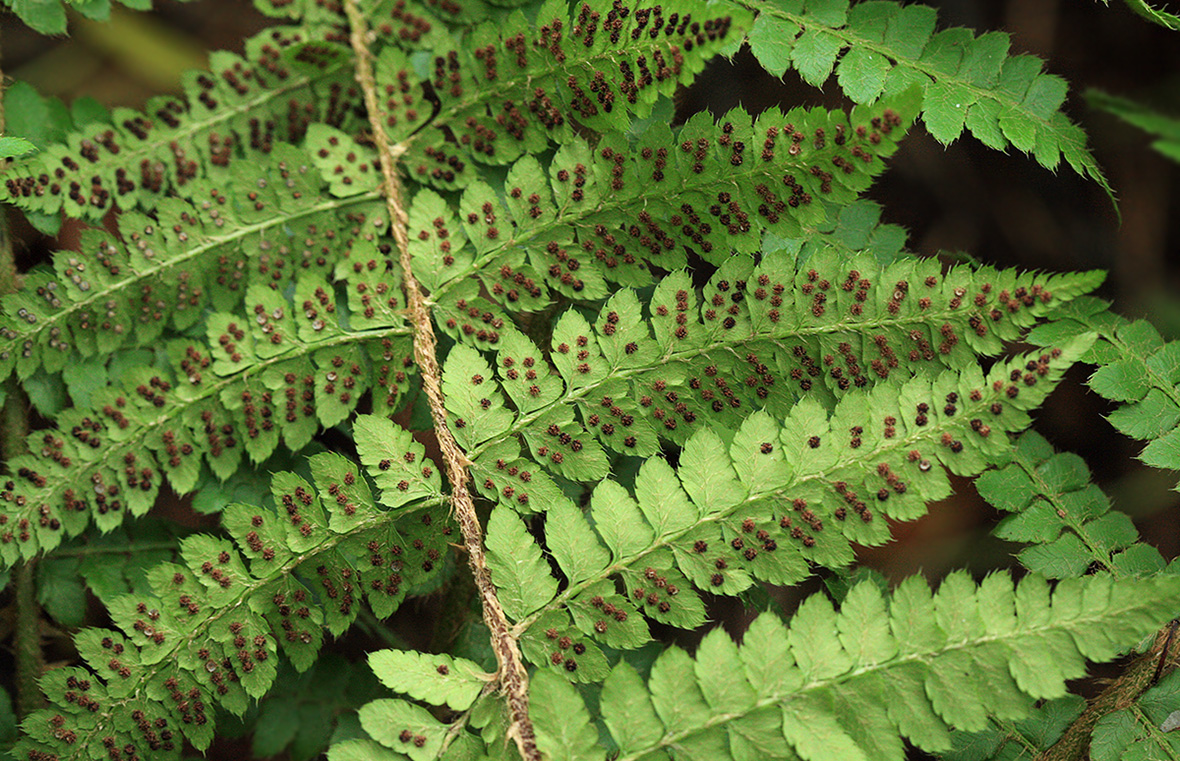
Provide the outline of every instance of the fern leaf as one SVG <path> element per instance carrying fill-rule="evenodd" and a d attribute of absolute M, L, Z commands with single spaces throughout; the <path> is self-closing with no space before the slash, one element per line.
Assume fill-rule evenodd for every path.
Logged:
<path fill-rule="evenodd" d="M 222 480 L 241 468 L 243 452 L 256 464 L 270 456 L 281 440 L 293 451 L 305 446 L 320 426 L 336 425 L 355 408 L 366 388 L 374 387 L 375 410 L 395 409 L 408 386 L 409 330 L 399 315 L 392 326 L 348 331 L 339 325 L 335 294 L 324 280 L 308 275 L 296 286 L 296 302 L 288 302 L 270 289 L 249 289 L 244 315 L 213 314 L 208 339 L 169 341 L 156 367 L 136 367 L 114 383 L 93 393 L 88 407 L 70 409 L 59 415 L 59 429 L 31 435 L 29 453 L 11 463 L 16 477 L 6 484 L 4 506 L 0 514 L 0 557 L 6 563 L 53 548 L 65 537 L 81 532 L 92 519 L 103 532 L 149 510 L 165 477 L 179 494 L 192 490 L 205 467 Z M 401 501 L 440 493 L 437 473 L 420 484 L 422 466 L 405 461 L 395 470 L 377 470 L 379 486 L 407 484 L 403 493 L 390 489 Z M 379 464 L 377 442 L 363 450 Z M 408 456 L 422 451 L 406 445 Z"/>
<path fill-rule="evenodd" d="M 1180 387 L 1180 342 L 1166 341 L 1155 328 L 1145 321 L 1131 321 L 1106 311 L 1103 303 L 1084 300 L 1063 311 L 1061 324 L 1051 332 L 1039 330 L 1029 335 L 1036 342 L 1090 330 L 1099 330 L 1101 337 L 1086 359 L 1103 365 L 1090 377 L 1090 387 L 1103 397 L 1123 404 L 1108 417 L 1111 423 L 1123 433 L 1148 442 L 1138 457 L 1147 464 L 1161 469 L 1180 470 Z"/>
<path fill-rule="evenodd" d="M 735 49 L 750 21 L 750 13 L 735 5 L 682 2 L 666 17 L 662 6 L 628 8 L 598 0 L 582 4 L 574 16 L 565 3 L 549 2 L 542 6 L 533 24 L 517 12 L 499 24 L 478 25 L 461 47 L 435 49 L 430 84 L 440 101 L 440 109 L 429 128 L 413 138 L 415 146 L 431 146 L 408 164 L 410 177 L 448 189 L 463 183 L 468 162 L 502 165 L 545 149 L 551 140 L 563 142 L 572 136 L 574 123 L 602 132 L 627 129 L 632 116 L 646 117 L 658 96 L 670 96 L 678 84 L 688 84 L 718 52 Z M 441 150 L 445 163 L 434 161 Z"/>
<path fill-rule="evenodd" d="M 868 254 L 881 264 L 888 264 L 900 258 L 906 243 L 906 230 L 899 226 L 881 222 L 881 208 L 874 203 L 862 199 L 838 208 L 831 208 L 822 224 L 813 227 L 805 225 L 801 236 L 779 240 L 774 234 L 764 236 L 763 253 L 769 254 L 781 251 L 794 255 L 799 262 L 806 262 L 817 252 L 830 248 L 842 252 L 850 259 L 860 254 Z"/>
<path fill-rule="evenodd" d="M 522 524 L 510 511 L 494 511 L 488 522 L 486 540 L 488 565 L 499 592 L 499 598 L 506 614 L 513 618 L 521 618 L 536 610 L 550 600 L 557 591 L 557 585 L 541 555 L 541 551 Z"/>
<path fill-rule="evenodd" d="M 234 541 L 196 535 L 182 542 L 182 564 L 162 563 L 148 572 L 152 593 L 127 595 L 111 604 L 112 621 L 121 631 L 84 630 L 76 643 L 90 669 L 63 669 L 52 673 L 41 683 L 54 707 L 31 715 L 21 753 L 52 753 L 58 759 L 87 759 L 109 747 L 123 748 L 129 758 L 178 759 L 184 738 L 202 750 L 212 741 L 214 706 L 241 715 L 251 698 L 262 696 L 274 681 L 278 649 L 302 670 L 314 661 L 326 627 L 339 636 L 356 616 L 363 595 L 382 617 L 391 614 L 411 587 L 439 572 L 448 529 L 434 524 L 440 500 L 418 501 L 413 516 L 381 512 L 355 469 L 337 455 L 325 454 L 312 462 L 316 487 L 289 473 L 275 479 L 275 506 L 236 505 L 225 516 Z"/>
<path fill-rule="evenodd" d="M 1081 713 L 1085 707 L 1085 701 L 1078 696 L 1070 695 L 1063 698 L 1046 701 L 1027 717 L 1018 721 L 992 719 L 992 725 L 982 732 L 976 733 L 957 732 L 951 735 L 953 746 L 951 751 L 939 755 L 946 761 L 983 761 L 1008 757 L 1012 754 L 1028 753 L 1032 749 L 1046 749 L 1058 740 L 1067 728 Z"/>
<path fill-rule="evenodd" d="M 905 97 L 851 113 L 797 109 L 785 114 L 773 109 L 754 120 L 740 111 L 731 112 L 719 126 L 704 114 L 689 121 L 675 137 L 666 129 L 651 128 L 634 147 L 606 135 L 593 152 L 577 139 L 561 147 L 548 168 L 548 178 L 536 159 L 528 157 L 514 165 L 505 184 L 506 210 L 491 187 L 479 182 L 466 190 L 460 203 L 459 224 L 440 212 L 438 195 L 422 193 L 411 211 L 411 250 L 417 261 L 443 252 L 442 265 L 430 273 L 448 334 L 471 336 L 462 326 L 471 322 L 457 300 L 470 301 L 465 276 L 476 270 L 495 299 L 511 310 L 542 301 L 549 290 L 578 300 L 607 297 L 609 283 L 637 286 L 651 282 L 650 263 L 669 270 L 686 265 L 684 246 L 721 265 L 735 249 L 748 254 L 761 248 L 764 229 L 781 236 L 799 236 L 802 225 L 823 226 L 830 212 L 818 199 L 845 206 L 884 168 L 882 160 L 892 154 L 916 105 Z M 652 193 L 653 188 L 676 186 L 675 194 Z"/>
<path fill-rule="evenodd" d="M 442 750 L 446 732 L 446 726 L 436 719 L 423 707 L 402 700 L 379 700 L 367 704 L 360 709 L 359 716 L 361 725 L 367 733 L 383 745 L 401 751 L 413 761 L 427 761 L 438 757 Z"/>
<path fill-rule="evenodd" d="M 575 583 L 598 578 L 610 561 L 610 554 L 599 542 L 591 527 L 580 510 L 568 501 L 555 505 L 546 511 L 545 535 L 553 537 L 551 550 L 566 578 Z"/>
<path fill-rule="evenodd" d="M 718 447 L 718 436 L 705 428 L 685 445 L 685 455 L 698 447 L 711 450 L 718 467 L 726 454 L 740 483 L 739 497 L 706 503 L 682 460 L 679 474 L 660 458 L 650 458 L 635 477 L 634 498 L 610 479 L 596 486 L 587 516 L 601 538 L 601 546 L 568 505 L 557 507 L 544 542 L 568 577 L 561 592 L 522 522 L 503 510 L 493 511 L 487 542 L 494 552 L 493 579 L 507 597 L 506 612 L 517 620 L 527 658 L 586 680 L 581 656 L 598 659 L 593 642 L 606 643 L 615 628 L 639 615 L 682 628 L 700 624 L 704 609 L 694 588 L 717 594 L 736 595 L 757 580 L 791 584 L 808 575 L 807 560 L 833 568 L 852 562 L 850 542 L 871 546 L 889 540 L 888 527 L 877 514 L 904 521 L 920 516 L 925 502 L 947 495 L 950 487 L 937 461 L 957 474 L 975 475 L 1007 445 L 1001 432 L 1026 426 L 1025 410 L 1037 404 L 1064 368 L 1090 344 L 1085 341 L 1043 356 L 1045 376 L 1031 372 L 1032 384 L 1021 381 L 1028 357 L 995 367 L 988 377 L 949 372 L 932 380 L 916 378 L 902 387 L 881 386 L 866 394 L 849 395 L 831 414 L 812 402 L 801 402 L 777 425 L 765 412 L 750 416 L 729 443 Z M 838 667 L 846 651 L 865 659 L 873 656 L 872 643 L 855 643 L 873 630 L 874 600 L 855 598 L 845 606 L 854 627 L 822 637 L 836 620 L 816 609 L 814 618 L 802 611 L 795 626 L 809 644 L 798 646 L 796 656 L 805 672 L 811 662 L 818 673 Z M 875 418 L 893 417 L 903 432 L 887 436 L 876 433 Z M 600 579 L 620 575 L 627 600 L 601 588 Z M 850 414 L 863 424 L 859 437 L 848 434 Z M 929 400 L 955 399 L 949 408 L 937 411 Z M 737 464 L 750 459 L 767 464 L 765 469 Z M 616 647 L 634 635 L 608 640 Z"/>
<path fill-rule="evenodd" d="M 590 715 L 584 703 L 572 686 L 560 679 L 537 678 L 533 681 L 530 692 L 530 705 L 536 704 L 537 710 L 532 712 L 537 731 L 538 747 L 547 749 L 553 758 L 565 758 L 578 761 L 593 761 L 604 758 L 597 731 L 588 719 Z"/>
<path fill-rule="evenodd" d="M 1044 167 L 1055 170 L 1062 158 L 1078 173 L 1095 181 L 1110 194 L 1112 190 L 1087 147 L 1084 132 L 1061 112 L 1067 86 L 1062 79 L 1042 71 L 1042 61 L 1031 56 L 1009 56 L 1009 36 L 993 32 L 976 37 L 964 28 L 935 32 L 935 11 L 929 7 L 896 3 L 804 2 L 800 0 L 751 0 L 741 3 L 759 12 L 748 38 L 754 54 L 768 71 L 780 77 L 787 68 L 795 68 L 808 83 L 820 88 L 835 69 L 837 83 L 854 102 L 867 104 L 916 84 L 923 90 L 922 118 L 935 139 L 948 144 L 967 130 L 988 146 L 1002 151 L 1010 145 L 1033 156 Z"/>
<path fill-rule="evenodd" d="M 1078 455 L 1055 452 L 1045 439 L 1032 431 L 1022 434 L 1011 451 L 1011 463 L 981 475 L 975 484 L 980 494 L 999 509 L 1014 513 L 998 524 L 993 532 L 1002 539 L 1033 544 L 1018 554 L 1021 562 L 1030 570 L 1050 578 L 1077 577 L 1097 567 L 1118 575 L 1146 575 L 1163 570 L 1164 560 L 1157 549 L 1139 541 L 1139 536 L 1128 515 L 1110 509 L 1110 501 L 1091 480 L 1089 469 Z"/>
<path fill-rule="evenodd" d="M 1138 698 L 1134 705 L 1106 714 L 1095 724 L 1090 744 L 1090 757 L 1095 761 L 1113 761 L 1130 758 L 1165 758 L 1180 752 L 1180 738 L 1172 731 L 1167 731 L 1167 721 L 1180 704 L 1180 675 L 1173 672 Z"/>
<path fill-rule="evenodd" d="M 713 757 L 733 757 L 756 736 L 762 741 L 761 757 L 888 760 L 905 758 L 901 737 L 928 751 L 948 750 L 946 727 L 981 728 L 988 711 L 1016 720 L 1030 714 L 1034 699 L 1064 695 L 1065 679 L 1085 673 L 1085 658 L 1109 659 L 1167 618 L 1179 582 L 1168 578 L 1116 581 L 1104 576 L 1064 581 L 1052 592 L 1045 580 L 1032 576 L 1015 585 L 1005 576 L 989 576 L 979 587 L 961 573 L 948 578 L 933 596 L 922 580 L 908 579 L 889 600 L 859 584 L 839 612 L 813 596 L 802 607 L 788 630 L 764 614 L 755 624 L 755 639 L 738 647 L 721 628 L 711 631 L 700 645 L 695 661 L 674 647 L 657 658 L 646 685 L 625 662 L 614 668 L 602 692 L 603 715 L 624 760 L 653 753 L 708 748 Z M 533 699 L 550 707 L 534 713 L 539 746 L 553 759 L 603 757 L 579 695 L 557 675 L 542 671 L 533 682 Z M 926 686 L 915 693 L 920 705 L 903 705 L 892 698 L 896 693 L 910 692 L 896 682 Z M 915 719 L 942 726 L 942 735 L 912 731 Z M 867 613 L 874 617 L 872 632 L 857 630 Z M 1055 668 L 1030 680 L 1031 673 L 1048 664 Z M 856 722 L 848 723 L 848 708 L 856 708 Z"/>
<path fill-rule="evenodd" d="M 1180 163 L 1180 122 L 1173 116 L 1168 116 L 1139 103 L 1095 90 L 1091 90 L 1086 93 L 1087 101 L 1093 106 L 1113 114 L 1155 137 L 1152 147 L 1160 153 Z M 1180 26 L 1180 18 L 1176 18 L 1176 23 Z M 1128 4 L 1135 5 L 1131 0 Z"/>
<path fill-rule="evenodd" d="M 169 194 L 186 195 L 194 182 L 226 183 L 234 166 L 267 157 L 277 142 L 301 142 L 310 122 L 320 122 L 348 130 L 357 125 L 353 110 L 341 107 L 339 94 L 354 87 L 345 60 L 308 55 L 301 44 L 308 30 L 276 27 L 247 40 L 244 58 L 223 51 L 212 55 L 213 73 L 192 72 L 184 78 L 184 96 L 151 99 L 144 113 L 116 108 L 112 124 L 90 124 L 68 136 L 64 144 L 44 146 L 42 152 L 13 166 L 6 174 L 4 199 L 23 209 L 44 214 L 61 212 L 96 222 L 113 208 L 152 210 Z M 333 43 L 320 41 L 320 48 L 331 49 Z"/>
<path fill-rule="evenodd" d="M 505 433 L 523 433 L 534 459 L 559 476 L 589 481 L 605 475 L 604 450 L 648 457 L 656 451 L 658 436 L 682 445 L 701 428 L 736 430 L 754 409 L 785 416 L 798 394 L 808 394 L 820 411 L 854 389 L 973 364 L 973 354 L 992 355 L 1034 320 L 1097 282 L 1091 276 L 1040 278 L 989 269 L 954 268 L 944 275 L 935 261 L 905 260 L 885 268 L 868 258 L 846 259 L 835 253 L 815 254 L 806 270 L 797 272 L 786 256 L 769 255 L 755 268 L 736 259 L 721 268 L 705 288 L 699 303 L 686 273 L 671 273 L 654 291 L 643 319 L 634 294 L 622 290 L 608 302 L 591 325 L 576 312 L 569 312 L 554 326 L 552 369 L 529 340 L 506 330 L 495 361 L 499 385 L 518 409 L 516 421 L 479 431 L 470 431 L 472 404 L 498 410 L 505 404 L 504 395 L 486 382 L 491 373 L 446 366 L 444 374 L 461 399 L 477 394 L 461 408 L 452 403 L 460 434 L 481 441 L 500 441 Z M 528 503 L 529 484 L 513 482 L 513 499 L 504 501 L 501 464 L 519 457 L 489 443 L 470 450 L 478 469 L 497 489 L 483 486 L 482 493 L 520 508 Z M 864 415 L 849 408 L 847 427 L 850 442 L 856 426 L 865 431 Z M 883 421 L 882 434 L 899 431 L 896 415 L 892 424 Z M 769 466 L 762 460 L 745 465 L 746 473 Z M 687 453 L 690 458 L 711 458 L 704 448 Z"/>
<path fill-rule="evenodd" d="M 158 208 L 155 218 L 127 213 L 121 217 L 124 243 L 95 232 L 84 235 L 81 251 L 56 254 L 53 271 L 38 270 L 29 275 L 28 287 L 4 299 L 4 314 L 0 321 L 0 374 L 7 374 L 13 366 L 22 378 L 42 367 L 54 372 L 83 357 L 107 353 L 123 346 L 153 345 L 166 330 L 183 330 L 196 323 L 207 306 L 224 311 L 237 307 L 250 285 L 282 290 L 301 271 L 329 275 L 339 260 L 352 254 L 360 258 L 360 247 L 382 227 L 387 215 L 370 193 L 338 201 L 320 199 L 319 184 L 304 152 L 287 146 L 276 146 L 269 161 L 239 166 L 224 184 L 193 181 L 191 201 L 169 200 Z"/>

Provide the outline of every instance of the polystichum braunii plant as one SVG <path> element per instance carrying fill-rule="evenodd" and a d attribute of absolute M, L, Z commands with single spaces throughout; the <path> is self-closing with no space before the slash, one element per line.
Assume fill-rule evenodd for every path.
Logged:
<path fill-rule="evenodd" d="M 78 247 L 21 276 L 0 317 L 0 374 L 70 398 L 23 442 L 9 431 L 0 504 L 0 563 L 24 570 L 39 562 L 43 604 L 69 626 L 57 579 L 80 576 L 106 608 L 111 626 L 76 631 L 77 663 L 46 671 L 39 684 L 49 705 L 24 716 L 16 759 L 169 759 L 213 744 L 219 723 L 254 729 L 256 754 L 328 755 L 334 761 L 438 757 L 904 759 L 907 746 L 952 758 L 1070 757 L 1111 746 L 1117 715 L 1068 694 L 1065 682 L 1141 643 L 1149 655 L 1131 665 L 1109 705 L 1167 715 L 1179 689 L 1166 656 L 1180 579 L 1090 481 L 1085 464 L 1024 429 L 1071 365 L 1098 365 L 1090 386 L 1120 406 L 1111 422 L 1148 444 L 1145 461 L 1175 469 L 1180 408 L 1175 345 L 1089 296 L 1102 273 L 1045 274 L 919 258 L 863 195 L 916 120 L 944 143 L 968 133 L 995 149 L 1019 148 L 1051 170 L 1063 162 L 1109 190 L 1080 129 L 1061 112 L 1066 87 L 1033 57 L 1009 54 L 1007 36 L 942 29 L 925 6 L 831 0 L 536 3 L 472 0 L 255 0 L 278 24 L 183 80 L 183 94 L 54 129 L 62 134 L 8 165 L 0 193 L 34 225 L 52 231 L 65 216 L 90 223 Z M 970 477 L 1006 517 L 995 533 L 1028 545 L 1019 555 L 1027 576 L 950 574 L 935 590 L 914 577 L 889 590 L 870 580 L 811 595 L 789 616 L 760 592 L 822 574 L 846 580 L 858 546 L 878 546 L 952 490 L 948 474 Z M 854 108 L 698 114 L 671 124 L 671 98 L 712 60 L 746 45 L 773 75 L 793 69 L 817 87 L 833 77 Z M 433 648 L 415 649 L 382 627 L 408 598 L 444 600 Z M 736 642 L 716 627 L 688 655 L 670 633 L 706 626 L 716 597 L 738 597 L 759 614 Z M 159 533 L 152 507 L 182 494 L 221 518 L 219 529 Z M 393 643 L 355 667 L 325 648 L 357 628 Z M 1140 720 L 1140 749 L 1173 747 L 1165 733 Z M 60 8 L 12 3 L 15 11 L 44 26 Z M 8 96 L 64 118 L 26 85 Z M 350 680 L 301 705 L 331 673 Z M 369 667 L 394 698 L 365 683 Z"/>

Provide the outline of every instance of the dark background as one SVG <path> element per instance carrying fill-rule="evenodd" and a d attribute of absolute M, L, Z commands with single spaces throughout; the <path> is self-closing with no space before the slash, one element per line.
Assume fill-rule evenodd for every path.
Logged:
<path fill-rule="evenodd" d="M 1149 316 L 1167 336 L 1180 336 L 1180 167 L 1151 151 L 1146 135 L 1086 105 L 1082 92 L 1091 87 L 1138 99 L 1180 117 L 1180 33 L 1159 28 L 1132 14 L 1117 0 L 1109 8 L 1096 0 L 935 0 L 942 27 L 960 25 L 983 31 L 1003 28 L 1012 35 L 1012 52 L 1031 52 L 1048 60 L 1047 68 L 1073 85 L 1066 109 L 1090 134 L 1093 151 L 1117 193 L 1121 222 L 1104 191 L 1062 166 L 1054 174 L 1014 150 L 1005 155 L 985 148 L 969 136 L 943 147 L 917 126 L 870 195 L 885 206 L 885 219 L 909 229 L 911 250 L 923 254 L 964 251 L 985 262 L 1051 270 L 1107 269 L 1111 274 L 1101 293 L 1127 315 Z M 187 4 L 162 1 L 154 14 L 135 14 L 116 7 L 113 24 L 98 24 L 74 17 L 71 39 L 46 39 L 0 12 L 4 73 L 66 100 L 89 94 L 107 105 L 139 106 L 151 94 L 175 90 L 181 70 L 203 66 L 207 50 L 240 48 L 242 38 L 270 23 L 246 0 L 203 0 Z M 1038 416 L 1037 426 L 1057 447 L 1082 453 L 1118 508 L 1134 516 L 1145 538 L 1171 559 L 1180 553 L 1175 475 L 1138 467 L 1132 458 L 1140 446 L 1116 434 L 1101 416 L 1110 410 L 1082 385 L 1087 371 L 1076 371 Z M 987 537 L 997 515 L 977 499 L 968 481 L 956 481 L 957 496 L 933 508 L 926 518 L 898 529 L 898 541 L 865 555 L 865 560 L 894 579 L 919 571 L 936 578 L 955 566 L 979 572 L 1011 564 L 1015 547 Z M 802 83 L 790 72 L 782 83 L 761 71 L 747 50 L 730 63 L 716 62 L 678 101 L 682 113 L 709 107 L 719 113 L 741 102 L 748 110 L 804 104 L 842 105 L 834 80 L 820 92 Z M 50 242 L 27 239 L 20 251 L 23 262 L 35 261 Z"/>

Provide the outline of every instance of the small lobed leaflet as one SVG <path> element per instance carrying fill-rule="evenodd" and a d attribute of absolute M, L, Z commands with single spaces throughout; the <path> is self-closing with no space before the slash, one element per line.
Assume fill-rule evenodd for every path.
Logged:
<path fill-rule="evenodd" d="M 1083 299 L 1063 310 L 1060 320 L 1051 325 L 1042 326 L 1030 333 L 1030 340 L 1042 344 L 1096 329 L 1101 337 L 1085 360 L 1099 366 L 1089 380 L 1090 388 L 1103 397 L 1119 405 L 1108 417 L 1111 424 L 1125 435 L 1147 442 L 1138 459 L 1151 466 L 1169 470 L 1180 470 L 1180 387 L 1176 369 L 1180 364 L 1180 342 L 1165 340 L 1154 326 L 1143 320 L 1130 320 L 1107 311 L 1109 305 L 1097 299 Z"/>
<path fill-rule="evenodd" d="M 1011 514 L 997 525 L 993 533 L 1002 539 L 1031 544 L 1016 556 L 1025 567 L 1048 578 L 1068 578 L 1106 570 L 1115 576 L 1144 576 L 1161 572 L 1166 563 L 1158 549 L 1142 541 L 1129 516 L 1111 508 L 1110 500 L 1091 480 L 1091 474 L 1081 458 L 1071 453 L 1057 453 L 1040 434 L 1031 431 L 1020 435 L 1011 451 L 1011 463 L 982 474 L 976 482 L 978 493 L 998 508 Z"/>

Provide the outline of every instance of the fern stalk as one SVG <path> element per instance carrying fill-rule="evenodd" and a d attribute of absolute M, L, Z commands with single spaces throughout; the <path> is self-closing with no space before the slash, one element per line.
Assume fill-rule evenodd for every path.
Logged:
<path fill-rule="evenodd" d="M 16 668 L 16 701 L 17 715 L 22 717 L 44 705 L 44 699 L 37 683 L 44 668 L 44 657 L 40 647 L 40 609 L 35 597 L 35 582 L 36 560 L 28 560 L 14 568 L 14 582 L 16 617 L 14 637 Z M 5 393 L 0 423 L 0 457 L 5 463 L 27 451 L 25 440 L 29 429 L 27 396 L 13 378 L 9 378 L 4 388 Z M 8 228 L 7 208 L 0 210 L 0 296 L 17 291 L 19 278 Z M 0 70 L 0 134 L 5 134 L 6 124 L 3 102 L 4 76 Z M 4 159 L 0 164 L 0 169 L 5 168 L 8 162 Z"/>
<path fill-rule="evenodd" d="M 350 42 L 356 56 L 356 77 L 363 94 L 381 166 L 383 191 L 390 214 L 391 230 L 397 246 L 413 333 L 414 357 L 419 369 L 451 488 L 452 507 L 462 532 L 469 563 L 480 597 L 484 620 L 489 629 L 499 668 L 500 684 L 505 692 L 511 725 L 509 731 L 524 761 L 541 761 L 529 714 L 528 676 L 517 642 L 511 633 L 509 622 L 498 599 L 485 558 L 482 530 L 468 486 L 468 460 L 448 427 L 440 383 L 441 371 L 437 361 L 437 343 L 428 307 L 413 272 L 408 233 L 408 218 L 397 173 L 396 157 L 381 120 L 365 17 L 354 0 L 346 0 L 344 5 L 350 23 Z"/>

